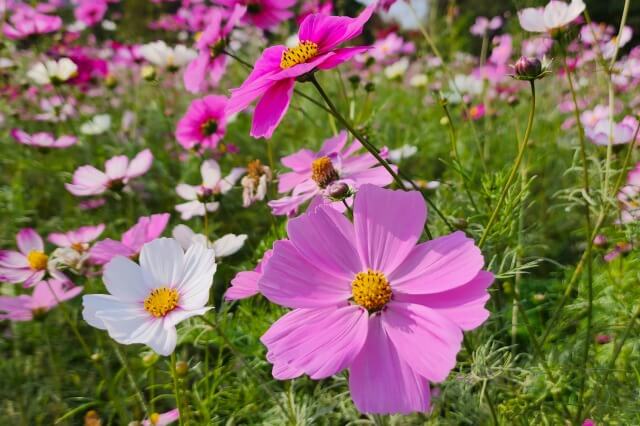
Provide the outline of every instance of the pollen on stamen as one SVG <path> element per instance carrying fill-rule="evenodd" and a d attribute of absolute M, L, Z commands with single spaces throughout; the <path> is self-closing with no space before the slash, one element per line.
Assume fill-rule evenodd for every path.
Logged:
<path fill-rule="evenodd" d="M 304 63 L 318 55 L 318 46 L 316 43 L 309 41 L 302 41 L 295 47 L 286 49 L 282 54 L 281 62 L 280 65 L 282 69 L 287 69 L 296 65 Z"/>
<path fill-rule="evenodd" d="M 44 252 L 40 251 L 33 250 L 27 255 L 27 259 L 30 267 L 35 270 L 42 270 L 46 269 L 48 260 L 48 256 Z"/>
<path fill-rule="evenodd" d="M 166 315 L 177 307 L 179 299 L 179 294 L 177 290 L 165 287 L 164 287 L 154 289 L 144 301 L 144 309 L 155 317 L 162 317 Z"/>
<path fill-rule="evenodd" d="M 372 313 L 380 310 L 391 300 L 392 294 L 392 289 L 386 277 L 382 272 L 369 269 L 365 272 L 361 272 L 357 274 L 352 282 L 352 298 L 355 303 L 365 308 Z"/>
<path fill-rule="evenodd" d="M 326 188 L 330 184 L 335 181 L 339 179 L 339 174 L 335 169 L 329 157 L 324 156 L 317 159 L 313 161 L 311 167 L 312 175 L 312 179 L 317 183 L 320 188 Z"/>

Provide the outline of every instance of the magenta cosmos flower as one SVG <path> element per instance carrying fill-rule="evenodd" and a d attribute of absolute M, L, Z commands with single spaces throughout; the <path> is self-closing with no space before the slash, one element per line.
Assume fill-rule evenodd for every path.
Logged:
<path fill-rule="evenodd" d="M 52 16 L 40 13 L 28 6 L 23 5 L 9 18 L 8 22 L 4 24 L 3 32 L 6 37 L 13 40 L 18 40 L 33 36 L 54 32 L 59 30 L 62 26 L 62 19 L 57 16 Z"/>
<path fill-rule="evenodd" d="M 70 135 L 64 135 L 57 138 L 50 133 L 44 132 L 38 132 L 33 134 L 29 134 L 22 130 L 18 129 L 12 129 L 11 136 L 18 142 L 25 145 L 41 148 L 65 148 L 73 145 L 77 143 L 77 137 Z"/>
<path fill-rule="evenodd" d="M 80 0 L 77 4 L 74 10 L 74 15 L 77 21 L 81 22 L 87 26 L 92 26 L 102 21 L 108 9 L 108 5 L 106 0 Z"/>
<path fill-rule="evenodd" d="M 131 161 L 123 155 L 113 157 L 105 162 L 105 173 L 90 165 L 86 165 L 79 168 L 74 173 L 72 182 L 64 185 L 71 194 L 78 196 L 85 196 L 98 195 L 110 190 L 120 190 L 129 183 L 131 179 L 144 175 L 150 168 L 153 160 L 153 156 L 150 150 L 147 149 L 137 154 Z"/>
<path fill-rule="evenodd" d="M 307 373 L 312 379 L 323 379 L 349 368 L 349 387 L 357 409 L 366 413 L 403 413 L 428 411 L 430 403 L 430 382 L 443 382 L 455 365 L 464 330 L 475 329 L 488 318 L 489 312 L 483 307 L 489 298 L 487 290 L 494 278 L 490 272 L 483 271 L 484 258 L 473 241 L 460 232 L 418 244 L 427 215 L 425 203 L 419 192 L 393 191 L 365 184 L 355 197 L 352 223 L 336 210 L 323 206 L 290 221 L 288 225 L 288 241 L 278 241 L 258 283 L 260 292 L 272 302 L 294 309 L 277 321 L 261 338 L 268 350 L 267 358 L 273 365 L 273 377 L 284 381 Z"/>
<path fill-rule="evenodd" d="M 187 90 L 192 93 L 198 93 L 205 90 L 207 77 L 213 86 L 217 86 L 226 68 L 227 58 L 223 51 L 227 42 L 227 38 L 246 11 L 246 7 L 240 5 L 236 5 L 224 25 L 222 25 L 222 12 L 218 9 L 214 9 L 211 15 L 211 20 L 196 42 L 196 47 L 198 50 L 198 57 L 191 62 L 186 68 L 184 76 L 184 83 Z"/>
<path fill-rule="evenodd" d="M 46 254 L 43 241 L 39 234 L 32 228 L 25 228 L 20 230 L 16 236 L 18 251 L 4 250 L 0 250 L 0 281 L 16 284 L 17 283 L 23 283 L 26 288 L 42 280 L 48 271 L 55 278 L 66 280 L 66 278 L 61 272 L 49 267 L 49 256 Z"/>
<path fill-rule="evenodd" d="M 243 17 L 243 22 L 250 25 L 263 29 L 271 29 L 280 23 L 286 21 L 291 18 L 293 14 L 290 9 L 295 5 L 296 0 L 215 0 L 214 3 L 229 7 L 233 7 L 241 5 L 246 7 L 246 13 Z"/>
<path fill-rule="evenodd" d="M 91 242 L 95 240 L 101 235 L 105 228 L 105 224 L 101 224 L 94 226 L 84 226 L 74 230 L 63 233 L 52 233 L 47 236 L 48 241 L 60 247 L 67 248 L 72 248 L 78 252 L 83 252 L 87 251 Z"/>
<path fill-rule="evenodd" d="M 153 240 L 159 237 L 165 229 L 170 216 L 167 212 L 160 214 L 155 214 L 148 217 L 141 217 L 136 224 L 122 235 L 121 241 L 117 241 L 110 239 L 106 239 L 95 244 L 91 249 L 89 253 L 92 262 L 98 264 L 104 264 L 110 261 L 114 257 L 119 255 L 131 258 L 137 257 L 144 244 Z"/>
<path fill-rule="evenodd" d="M 190 149 L 200 146 L 204 149 L 211 149 L 215 148 L 224 135 L 226 130 L 226 116 L 225 109 L 227 105 L 227 99 L 223 96 L 211 95 L 200 99 L 196 99 L 192 101 L 185 114 L 177 124 L 176 137 L 180 144 L 186 149 Z"/>
<path fill-rule="evenodd" d="M 369 6 L 356 18 L 343 17 L 315 14 L 307 16 L 301 24 L 298 35 L 299 43 L 296 47 L 288 48 L 283 45 L 272 46 L 266 49 L 256 63 L 253 71 L 239 88 L 233 89 L 227 108 L 228 115 L 244 110 L 255 100 L 259 98 L 254 113 L 251 136 L 270 138 L 286 112 L 292 96 L 296 79 L 315 70 L 324 70 L 333 68 L 368 49 L 368 47 L 356 47 L 338 48 L 339 45 L 359 35 L 375 8 L 375 2 Z"/>
<path fill-rule="evenodd" d="M 39 317 L 59 304 L 76 296 L 82 292 L 83 287 L 73 286 L 69 281 L 56 280 L 52 279 L 48 281 L 41 281 L 36 284 L 31 295 L 22 295 L 13 297 L 9 296 L 0 296 L 0 320 L 23 321 L 29 321 Z"/>
<path fill-rule="evenodd" d="M 385 186 L 394 181 L 392 177 L 378 162 L 370 153 L 355 155 L 362 145 L 355 140 L 349 147 L 345 146 L 347 141 L 347 133 L 343 131 L 336 136 L 325 141 L 321 149 L 316 153 L 307 149 L 303 149 L 291 155 L 282 158 L 282 163 L 293 171 L 282 174 L 279 179 L 278 189 L 281 194 L 292 191 L 290 195 L 268 203 L 274 215 L 294 214 L 300 205 L 320 195 L 326 198 L 338 184 L 344 184 L 351 190 L 356 190 L 361 184 L 373 184 L 379 186 Z M 339 208 L 343 207 L 343 203 L 334 203 Z M 387 156 L 386 148 L 382 153 L 383 158 Z"/>

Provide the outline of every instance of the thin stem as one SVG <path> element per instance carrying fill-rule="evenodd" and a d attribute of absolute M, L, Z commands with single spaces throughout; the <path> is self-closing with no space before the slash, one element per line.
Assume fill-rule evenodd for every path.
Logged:
<path fill-rule="evenodd" d="M 116 343 L 112 341 L 111 343 L 114 349 L 114 351 L 119 361 L 123 367 L 132 388 L 137 399 L 147 418 L 152 414 L 148 408 L 143 395 L 137 384 L 130 368 L 126 359 L 122 353 L 119 347 Z"/>
<path fill-rule="evenodd" d="M 180 414 L 179 417 L 179 424 L 182 425 L 184 424 L 184 411 L 181 397 L 180 392 L 176 367 L 176 359 L 175 352 L 172 352 L 170 361 L 171 365 L 171 373 L 173 381 L 173 388 L 176 405 Z"/>
<path fill-rule="evenodd" d="M 530 80 L 531 96 L 531 105 L 526 130 L 523 140 L 520 145 L 516 160 L 511 170 L 508 178 L 502 190 L 497 203 L 479 241 L 478 246 L 482 247 L 486 241 L 496 221 L 501 208 L 514 181 L 525 153 L 529 138 L 532 130 L 535 112 L 536 102 L 535 84 L 534 80 Z"/>

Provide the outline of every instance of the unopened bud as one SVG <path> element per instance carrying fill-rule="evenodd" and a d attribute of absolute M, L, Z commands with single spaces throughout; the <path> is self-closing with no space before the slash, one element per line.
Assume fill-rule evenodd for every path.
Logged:
<path fill-rule="evenodd" d="M 158 361 L 159 357 L 156 353 L 149 353 L 145 355 L 144 355 L 142 359 L 143 364 L 145 367 L 149 367 L 156 363 Z"/>
<path fill-rule="evenodd" d="M 189 368 L 189 366 L 187 362 L 183 361 L 177 361 L 175 367 L 176 374 L 180 377 L 184 377 L 188 374 Z"/>
<path fill-rule="evenodd" d="M 515 72 L 519 77 L 532 78 L 536 78 L 542 71 L 542 65 L 541 61 L 536 58 L 530 58 L 523 56 L 521 56 L 514 66 Z"/>
<path fill-rule="evenodd" d="M 341 182 L 335 182 L 330 184 L 327 188 L 327 194 L 330 199 L 337 201 L 341 201 L 351 196 L 353 192 L 349 186 L 345 183 Z"/>
<path fill-rule="evenodd" d="M 607 243 L 607 237 L 601 234 L 597 234 L 593 241 L 594 246 L 600 246 L 598 247 L 605 246 Z"/>
<path fill-rule="evenodd" d="M 141 75 L 144 80 L 149 81 L 154 81 L 156 77 L 156 71 L 154 67 L 149 65 L 146 65 L 141 68 Z"/>
<path fill-rule="evenodd" d="M 102 355 L 98 352 L 91 354 L 90 359 L 94 362 L 98 362 L 102 359 Z"/>

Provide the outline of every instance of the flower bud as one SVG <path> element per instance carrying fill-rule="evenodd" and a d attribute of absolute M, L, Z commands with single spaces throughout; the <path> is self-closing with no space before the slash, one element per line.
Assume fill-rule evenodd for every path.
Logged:
<path fill-rule="evenodd" d="M 102 358 L 102 357 L 101 353 L 98 352 L 94 352 L 96 353 L 91 354 L 90 359 L 94 362 L 99 362 Z"/>
<path fill-rule="evenodd" d="M 141 77 L 146 81 L 154 81 L 156 77 L 156 71 L 154 67 L 149 65 L 147 65 L 142 67 L 141 72 Z"/>
<path fill-rule="evenodd" d="M 329 198 L 336 201 L 341 201 L 347 198 L 352 195 L 352 191 L 350 187 L 346 183 L 340 182 L 334 182 L 329 185 L 326 190 Z"/>
<path fill-rule="evenodd" d="M 159 357 L 156 353 L 149 353 L 145 355 L 144 355 L 142 359 L 143 364 L 145 367 L 149 367 L 156 363 L 158 361 Z"/>
<path fill-rule="evenodd" d="M 600 246 L 598 247 L 605 246 L 607 243 L 607 237 L 601 234 L 597 234 L 599 235 L 596 235 L 593 241 L 593 244 L 596 246 Z"/>
<path fill-rule="evenodd" d="M 188 374 L 189 368 L 189 366 L 187 362 L 183 361 L 177 361 L 175 367 L 176 374 L 180 377 L 184 377 Z"/>
<path fill-rule="evenodd" d="M 537 77 L 542 71 L 542 65 L 541 61 L 536 58 L 529 58 L 522 55 L 516 63 L 514 67 L 516 75 L 520 77 L 533 78 Z"/>

